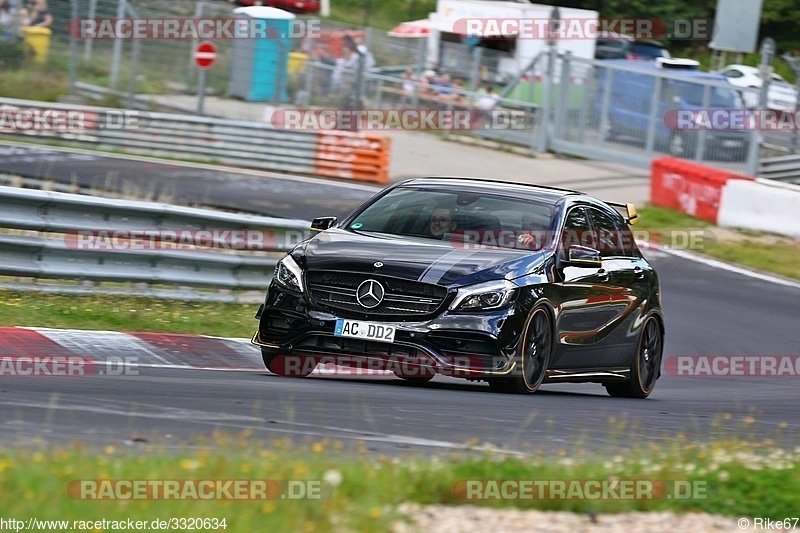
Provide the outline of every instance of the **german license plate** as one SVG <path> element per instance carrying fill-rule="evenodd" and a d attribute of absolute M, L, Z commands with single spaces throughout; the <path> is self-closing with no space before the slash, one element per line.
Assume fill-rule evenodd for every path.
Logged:
<path fill-rule="evenodd" d="M 337 319 L 334 335 L 340 337 L 346 337 L 390 343 L 394 342 L 395 334 L 395 327 L 383 324 L 369 322 L 344 319 Z"/>

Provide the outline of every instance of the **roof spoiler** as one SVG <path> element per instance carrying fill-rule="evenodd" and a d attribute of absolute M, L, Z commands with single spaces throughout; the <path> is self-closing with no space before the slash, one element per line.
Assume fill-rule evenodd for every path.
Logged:
<path fill-rule="evenodd" d="M 625 222 L 629 225 L 634 225 L 638 219 L 638 214 L 635 205 L 632 203 L 624 203 L 605 202 L 609 205 L 616 208 L 625 209 L 626 215 L 624 216 Z"/>

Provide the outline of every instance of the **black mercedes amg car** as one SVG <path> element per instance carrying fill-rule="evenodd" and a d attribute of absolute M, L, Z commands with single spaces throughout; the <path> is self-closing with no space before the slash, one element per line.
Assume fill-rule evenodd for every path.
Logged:
<path fill-rule="evenodd" d="M 277 375 L 306 377 L 319 362 L 394 371 L 401 378 L 422 383 L 439 374 L 486 381 L 494 391 L 532 393 L 543 383 L 572 382 L 601 382 L 611 396 L 647 398 L 660 375 L 664 331 L 658 275 L 641 254 L 628 227 L 637 217 L 632 205 L 607 204 L 576 191 L 487 180 L 437 177 L 407 180 L 383 190 L 339 223 L 333 216 L 312 221 L 312 237 L 298 245 L 278 263 L 264 302 L 256 316 L 261 323 L 251 342 L 261 347 L 265 366 Z"/>

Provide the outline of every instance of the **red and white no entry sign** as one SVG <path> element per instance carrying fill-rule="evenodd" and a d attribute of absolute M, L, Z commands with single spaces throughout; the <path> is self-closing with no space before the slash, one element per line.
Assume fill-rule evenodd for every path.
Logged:
<path fill-rule="evenodd" d="M 205 41 L 199 44 L 194 54 L 194 58 L 197 65 L 200 69 L 207 69 L 211 67 L 215 61 L 217 54 L 216 47 L 213 42 Z"/>

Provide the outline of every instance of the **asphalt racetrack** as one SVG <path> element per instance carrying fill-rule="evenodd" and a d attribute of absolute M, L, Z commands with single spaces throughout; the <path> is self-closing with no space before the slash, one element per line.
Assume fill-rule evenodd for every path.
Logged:
<path fill-rule="evenodd" d="M 318 216 L 344 216 L 381 189 L 375 184 L 287 176 L 268 172 L 231 169 L 221 170 L 217 166 L 158 162 L 136 157 L 117 156 L 111 157 L 88 151 L 0 143 L 0 172 L 8 174 L 72 185 L 82 188 L 117 193 L 129 198 L 158 201 L 172 204 L 210 207 L 277 217 L 309 220 Z"/>
<path fill-rule="evenodd" d="M 266 441 L 287 436 L 299 443 L 327 437 L 354 445 L 361 440 L 372 453 L 433 453 L 475 447 L 526 453 L 581 449 L 617 454 L 635 443 L 714 440 L 729 437 L 747 440 L 774 439 L 778 445 L 792 447 L 800 444 L 800 391 L 797 375 L 737 377 L 689 377 L 665 374 L 648 400 L 613 399 L 598 384 L 546 385 L 533 396 L 492 394 L 485 384 L 438 377 L 427 385 L 415 386 L 390 376 L 317 375 L 302 379 L 280 378 L 263 370 L 222 371 L 148 367 L 139 369 L 138 375 L 77 377 L 0 377 L 0 439 L 6 444 L 24 444 L 38 438 L 53 442 L 83 441 L 95 445 L 146 442 L 159 442 L 167 446 L 207 445 L 214 430 L 236 433 L 248 428 Z M 800 336 L 797 326 L 800 285 L 762 279 L 659 251 L 647 252 L 661 276 L 667 328 L 665 360 L 678 356 L 798 356 Z"/>

